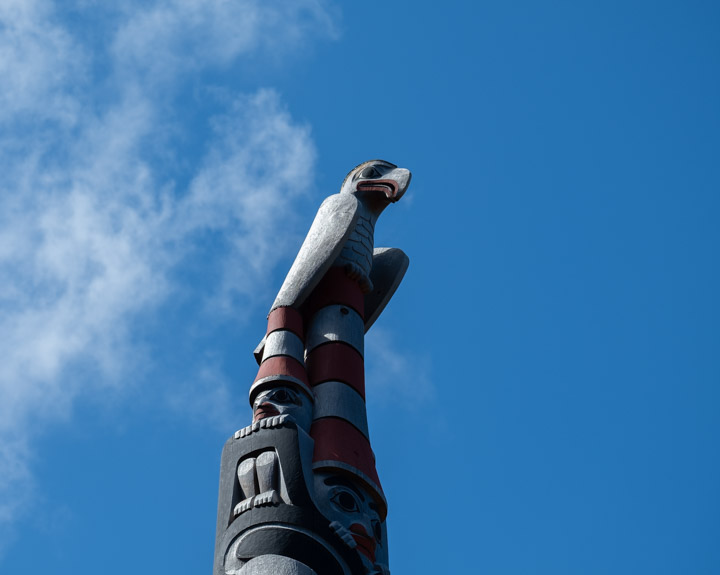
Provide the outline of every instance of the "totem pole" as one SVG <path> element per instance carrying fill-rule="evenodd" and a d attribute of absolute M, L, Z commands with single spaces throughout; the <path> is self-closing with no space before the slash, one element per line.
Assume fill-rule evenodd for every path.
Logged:
<path fill-rule="evenodd" d="M 365 401 L 364 336 L 397 289 L 408 266 L 408 258 L 399 248 L 374 248 L 374 228 L 381 211 L 401 198 L 410 183 L 411 173 L 386 161 L 374 160 L 359 165 L 346 176 L 339 193 L 328 197 L 322 204 L 302 246 L 270 310 L 266 334 L 254 352 L 260 368 L 248 394 L 253 411 L 252 424 L 238 431 L 226 442 L 222 455 L 214 570 L 215 575 L 388 575 L 387 504 L 377 473 L 369 438 Z"/>

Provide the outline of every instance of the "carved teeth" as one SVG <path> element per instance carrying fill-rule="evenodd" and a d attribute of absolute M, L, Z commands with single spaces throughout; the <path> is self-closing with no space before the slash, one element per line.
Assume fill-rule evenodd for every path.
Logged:
<path fill-rule="evenodd" d="M 235 432 L 234 439 L 241 439 L 260 429 L 271 429 L 281 427 L 289 421 L 294 421 L 294 419 L 289 413 L 276 416 L 272 416 L 261 420 L 239 430 Z"/>

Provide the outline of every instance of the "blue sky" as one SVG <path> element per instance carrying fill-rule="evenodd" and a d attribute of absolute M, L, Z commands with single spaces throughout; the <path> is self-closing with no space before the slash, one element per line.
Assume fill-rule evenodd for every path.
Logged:
<path fill-rule="evenodd" d="M 403 285 L 367 338 L 369 427 L 390 509 L 388 523 L 392 573 L 589 574 L 720 573 L 720 303 L 720 78 L 720 9 L 715 2 L 333 2 L 321 0 L 174 0 L 135 2 L 4 0 L 0 5 L 0 434 L 0 572 L 16 575 L 48 570 L 56 574 L 152 572 L 210 573 L 212 562 L 220 449 L 226 437 L 249 422 L 247 391 L 257 369 L 251 352 L 265 330 L 265 315 L 321 200 L 337 191 L 348 169 L 377 156 L 413 170 L 413 183 L 403 200 L 382 214 L 375 245 L 402 247 L 412 260 Z"/>

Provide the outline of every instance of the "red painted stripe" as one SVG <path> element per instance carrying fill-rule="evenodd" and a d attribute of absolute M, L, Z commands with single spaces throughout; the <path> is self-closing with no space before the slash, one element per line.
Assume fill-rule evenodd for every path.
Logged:
<path fill-rule="evenodd" d="M 279 307 L 272 311 L 268 317 L 267 335 L 279 329 L 286 329 L 291 331 L 303 340 L 303 322 L 301 314 L 293 308 L 289 307 Z"/>
<path fill-rule="evenodd" d="M 364 295 L 358 283 L 348 277 L 343 267 L 338 266 L 330 268 L 311 295 L 308 302 L 309 318 L 318 310 L 325 306 L 334 304 L 345 305 L 352 308 L 362 317 L 364 317 Z"/>
<path fill-rule="evenodd" d="M 375 458 L 368 440 L 353 426 L 347 421 L 332 417 L 315 420 L 311 426 L 310 435 L 315 441 L 313 461 L 324 461 L 329 460 L 342 462 L 357 469 L 366 475 L 380 487 L 380 483 L 375 466 Z"/>
<path fill-rule="evenodd" d="M 262 362 L 255 380 L 256 381 L 262 378 L 273 375 L 289 375 L 295 377 L 307 385 L 308 381 L 306 372 L 302 364 L 292 357 L 286 356 L 274 356 Z"/>
<path fill-rule="evenodd" d="M 313 386 L 326 381 L 340 381 L 346 383 L 352 387 L 365 399 L 365 378 L 363 358 L 353 347 L 341 342 L 331 342 L 314 348 L 306 359 L 306 363 L 309 380 Z"/>

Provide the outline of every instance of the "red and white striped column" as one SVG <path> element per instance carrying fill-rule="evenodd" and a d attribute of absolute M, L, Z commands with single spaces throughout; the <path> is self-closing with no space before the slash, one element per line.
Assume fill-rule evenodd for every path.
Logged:
<path fill-rule="evenodd" d="M 303 321 L 300 312 L 290 307 L 281 307 L 273 310 L 268 317 L 268 324 L 261 363 L 255 380 L 250 388 L 250 404 L 252 405 L 258 393 L 266 388 L 281 385 L 287 385 L 303 392 L 312 399 L 313 394 L 309 384 L 304 362 L 304 342 Z"/>
<path fill-rule="evenodd" d="M 313 461 L 313 469 L 335 470 L 342 474 L 350 474 L 361 481 L 373 494 L 382 511 L 380 517 L 385 517 L 387 505 L 376 470 L 374 455 L 370 445 L 365 400 L 364 353 L 364 296 L 357 282 L 349 278 L 343 267 L 331 267 L 309 300 L 310 317 L 305 344 L 307 375 L 315 397 L 312 427 L 310 433 L 315 442 Z"/>

